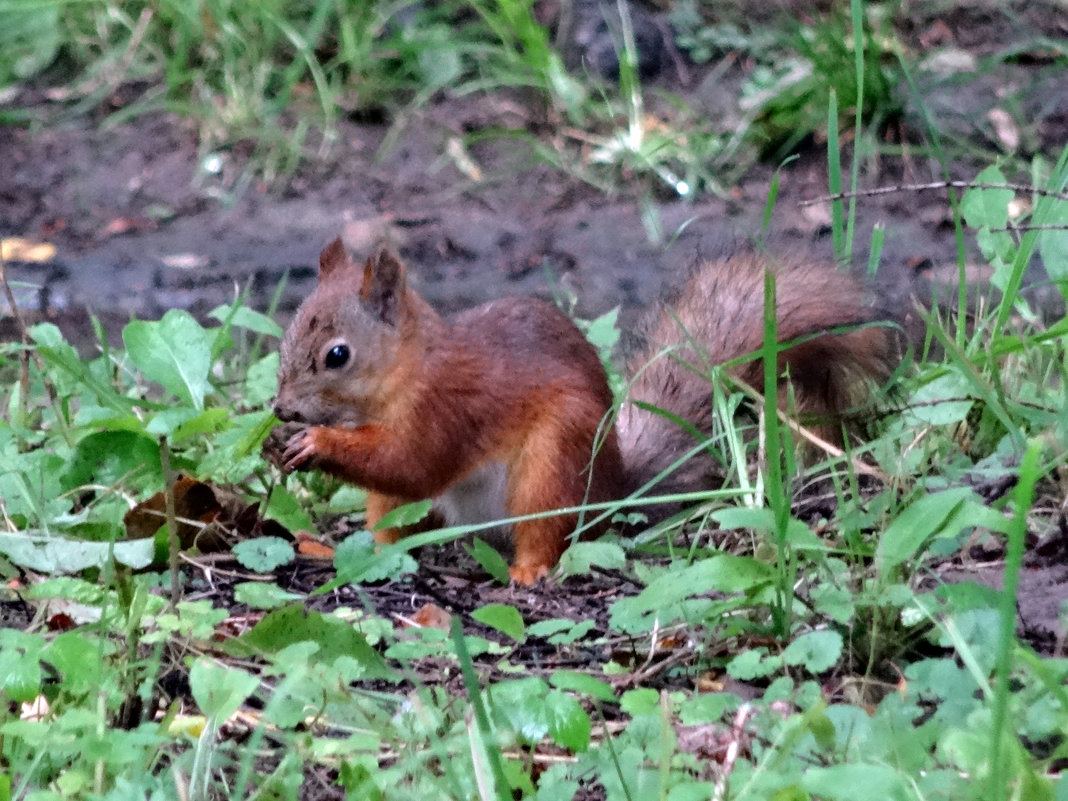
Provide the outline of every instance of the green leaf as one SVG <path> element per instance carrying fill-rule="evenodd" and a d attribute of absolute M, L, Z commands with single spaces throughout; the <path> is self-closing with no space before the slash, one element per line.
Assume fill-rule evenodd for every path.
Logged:
<path fill-rule="evenodd" d="M 613 604 L 610 611 L 610 620 L 613 627 L 628 631 L 643 625 L 642 615 L 655 615 L 663 623 L 685 612 L 684 602 L 691 597 L 716 591 L 724 593 L 745 593 L 765 587 L 774 581 L 775 573 L 772 567 L 751 557 L 717 553 L 685 567 L 666 571 L 653 581 L 637 596 L 621 599 Z"/>
<path fill-rule="evenodd" d="M 235 309 L 230 306 L 219 306 L 209 312 L 208 316 L 223 323 L 228 321 L 233 326 L 242 327 L 259 334 L 281 338 L 284 332 L 280 326 L 273 320 L 265 315 L 241 304 Z"/>
<path fill-rule="evenodd" d="M 494 580 L 501 584 L 508 584 L 510 579 L 507 562 L 497 550 L 480 538 L 475 537 L 470 545 L 464 547 L 472 556 Z"/>
<path fill-rule="evenodd" d="M 777 656 L 769 656 L 765 648 L 749 649 L 734 657 L 727 665 L 727 671 L 730 676 L 741 681 L 748 681 L 765 677 L 777 671 L 782 667 L 782 659 Z"/>
<path fill-rule="evenodd" d="M 25 531 L 13 534 L 0 532 L 0 552 L 18 566 L 45 573 L 77 573 L 91 567 L 102 567 L 108 564 L 113 554 L 116 562 L 138 569 L 146 567 L 153 561 L 155 544 L 152 538 L 112 543 L 77 540 L 51 535 L 44 535 Z"/>
<path fill-rule="evenodd" d="M 233 483 L 241 481 L 264 464 L 260 451 L 260 446 L 271 430 L 278 422 L 270 410 L 231 416 L 230 427 L 214 437 L 214 449 L 201 460 L 196 474 L 203 479 L 211 478 L 221 483 Z"/>
<path fill-rule="evenodd" d="M 1045 225 L 1063 226 L 1059 229 L 1042 230 L 1039 235 L 1039 243 L 1038 248 L 1042 262 L 1049 276 L 1055 281 L 1063 281 L 1068 280 L 1068 203 L 1063 200 L 1049 205 L 1048 212 L 1040 222 Z"/>
<path fill-rule="evenodd" d="M 610 353 L 614 351 L 621 335 L 618 323 L 619 307 L 615 307 L 611 310 L 588 322 L 583 326 L 587 340 L 599 350 Z"/>
<path fill-rule="evenodd" d="M 282 565 L 291 563 L 295 558 L 295 551 L 290 543 L 279 537 L 268 536 L 246 540 L 236 544 L 232 550 L 239 563 L 244 567 L 257 573 L 268 573 Z"/>
<path fill-rule="evenodd" d="M 408 526 L 421 522 L 429 515 L 433 504 L 432 500 L 428 499 L 405 504 L 392 510 L 383 516 L 374 528 L 378 530 Z"/>
<path fill-rule="evenodd" d="M 112 485 L 116 486 L 127 485 L 133 480 L 134 486 L 144 489 L 162 489 L 163 481 L 159 445 L 152 437 L 127 431 L 99 431 L 82 438 L 76 446 L 63 479 L 63 487 L 68 490 L 89 484 Z"/>
<path fill-rule="evenodd" d="M 40 692 L 41 676 L 40 654 L 46 643 L 40 635 L 26 633 L 16 629 L 4 628 L 0 630 L 0 693 L 12 702 L 25 703 L 33 700 Z"/>
<path fill-rule="evenodd" d="M 312 530 L 314 525 L 310 515 L 293 493 L 279 483 L 272 488 L 264 514 L 265 518 L 272 519 L 283 525 L 291 532 L 303 530 Z"/>
<path fill-rule="evenodd" d="M 491 604 L 472 611 L 471 616 L 476 620 L 505 634 L 518 642 L 523 642 L 526 636 L 524 622 L 518 610 L 513 606 L 502 604 Z"/>
<path fill-rule="evenodd" d="M 89 638 L 81 630 L 60 633 L 48 646 L 43 653 L 43 659 L 57 671 L 62 678 L 63 689 L 71 697 L 98 691 L 104 686 L 108 672 L 114 668 L 110 663 L 106 666 L 103 660 L 105 656 L 98 641 Z"/>
<path fill-rule="evenodd" d="M 170 392 L 198 409 L 203 409 L 205 396 L 211 388 L 208 379 L 212 361 L 210 336 L 188 312 L 171 309 L 157 322 L 135 320 L 125 326 L 122 336 L 129 358 L 147 378 L 160 384 Z"/>
<path fill-rule="evenodd" d="M 223 665 L 207 658 L 200 658 L 195 661 L 189 673 L 190 690 L 201 711 L 206 716 L 219 722 L 226 721 L 258 687 L 259 681 L 256 677 L 233 665 Z"/>
<path fill-rule="evenodd" d="M 701 693 L 688 700 L 679 711 L 680 721 L 687 726 L 720 721 L 725 714 L 738 708 L 742 700 L 735 694 L 724 692 L 713 692 L 711 693 Z"/>
<path fill-rule="evenodd" d="M 804 789 L 828 801 L 911 801 L 915 798 L 907 783 L 898 772 L 887 766 L 861 763 L 838 765 L 827 767 L 810 766 L 802 775 L 801 784 Z"/>
<path fill-rule="evenodd" d="M 8 3 L 0 17 L 0 90 L 35 76 L 51 64 L 63 43 L 63 29 L 59 22 L 60 5 L 25 3 L 21 7 Z"/>
<path fill-rule="evenodd" d="M 659 692 L 651 688 L 639 688 L 626 691 L 620 698 L 620 707 L 622 711 L 634 717 L 659 711 L 660 696 Z"/>
<path fill-rule="evenodd" d="M 966 191 L 960 203 L 960 210 L 969 226 L 976 228 L 1003 228 L 1007 225 L 1009 217 L 1008 207 L 1014 196 L 1014 190 L 1007 188 L 988 189 L 972 188 Z M 1005 177 L 995 165 L 985 169 L 976 176 L 973 183 L 998 184 L 1006 184 Z"/>
<path fill-rule="evenodd" d="M 875 564 L 880 576 L 914 556 L 926 542 L 941 530 L 962 504 L 975 497 L 971 488 L 959 487 L 953 489 L 926 495 L 913 502 L 892 521 L 880 538 L 876 549 Z M 966 523 L 954 517 L 961 529 Z"/>
<path fill-rule="evenodd" d="M 514 731 L 527 743 L 536 743 L 549 733 L 549 721 L 545 714 L 544 700 L 549 690 L 548 685 L 541 679 L 532 677 L 518 680 L 500 682 L 492 686 L 487 693 L 494 712 L 503 723 Z"/>
<path fill-rule="evenodd" d="M 782 653 L 782 660 L 786 665 L 803 667 L 810 672 L 816 674 L 824 672 L 836 664 L 841 655 L 843 647 L 843 637 L 835 630 L 822 630 L 805 633 L 796 638 Z"/>
<path fill-rule="evenodd" d="M 560 569 L 565 576 L 589 574 L 591 567 L 596 566 L 607 569 L 622 569 L 626 564 L 626 554 L 623 548 L 616 543 L 601 541 L 596 542 L 578 542 L 571 546 L 565 551 L 560 560 Z"/>
<path fill-rule="evenodd" d="M 948 425 L 957 423 L 965 419 L 975 402 L 969 398 L 973 393 L 971 385 L 965 377 L 958 372 L 954 371 L 944 374 L 924 384 L 915 391 L 906 406 L 908 416 L 921 423 L 936 425 Z"/>
<path fill-rule="evenodd" d="M 590 718 L 576 699 L 564 692 L 552 691 L 546 696 L 544 708 L 548 719 L 548 731 L 554 742 L 576 753 L 584 751 L 589 747 L 591 727 Z"/>
<path fill-rule="evenodd" d="M 335 550 L 334 564 L 337 574 L 336 578 L 327 584 L 327 588 L 349 583 L 372 582 L 396 578 L 406 573 L 415 572 L 419 566 L 406 551 L 388 546 L 377 546 L 368 531 L 358 531 L 346 538 Z"/>
<path fill-rule="evenodd" d="M 321 658 L 325 661 L 331 662 L 341 656 L 350 656 L 362 665 L 365 678 L 393 680 L 395 674 L 367 643 L 366 639 L 349 625 L 336 618 L 305 609 L 299 604 L 294 604 L 267 614 L 252 630 L 227 643 L 227 650 L 238 656 L 277 652 L 294 643 L 309 641 L 319 644 Z"/>
<path fill-rule="evenodd" d="M 171 444 L 178 445 L 196 437 L 222 430 L 230 422 L 231 410 L 227 408 L 211 408 L 200 411 L 186 407 L 166 410 L 156 414 L 145 428 L 149 433 L 169 436 Z"/>
<path fill-rule="evenodd" d="M 255 609 L 274 609 L 292 601 L 297 601 L 302 599 L 301 595 L 283 590 L 276 584 L 269 582 L 242 582 L 234 586 L 235 600 Z"/>
<path fill-rule="evenodd" d="M 711 516 L 723 529 L 732 530 L 750 528 L 765 534 L 774 534 L 778 527 L 773 510 L 769 508 L 728 507 L 714 512 Z M 798 547 L 821 550 L 825 547 L 819 537 L 802 521 L 790 516 L 787 523 L 786 539 L 789 544 Z"/>
<path fill-rule="evenodd" d="M 589 619 L 576 622 L 566 618 L 539 621 L 528 627 L 528 635 L 547 638 L 550 643 L 556 645 L 565 645 L 570 644 L 582 638 L 594 628 L 594 621 Z"/>
<path fill-rule="evenodd" d="M 279 365 L 279 352 L 272 352 L 250 365 L 246 373 L 245 382 L 242 399 L 245 406 L 249 408 L 254 408 L 267 405 L 273 397 L 277 386 L 277 376 Z"/>
<path fill-rule="evenodd" d="M 608 683 L 587 674 L 570 671 L 557 671 L 550 676 L 550 683 L 558 689 L 581 693 L 607 703 L 613 703 L 616 699 L 616 692 Z"/>

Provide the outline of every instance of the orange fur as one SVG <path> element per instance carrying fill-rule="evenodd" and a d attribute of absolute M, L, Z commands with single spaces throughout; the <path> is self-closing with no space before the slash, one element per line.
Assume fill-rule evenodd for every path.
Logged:
<path fill-rule="evenodd" d="M 287 441 L 282 463 L 287 471 L 318 468 L 369 490 L 366 519 L 372 529 L 384 515 L 404 502 L 434 497 L 436 509 L 451 523 L 481 522 L 507 516 L 521 516 L 621 498 L 674 459 L 687 443 L 666 420 L 627 404 L 618 427 L 597 438 L 613 400 L 597 353 L 571 321 L 552 305 L 533 299 L 500 299 L 444 320 L 407 285 L 403 263 L 388 250 L 380 249 L 361 267 L 351 260 L 339 239 L 320 254 L 320 284 L 300 308 L 283 341 L 275 413 L 282 420 L 305 425 Z M 677 301 L 678 317 L 661 313 L 649 328 L 646 359 L 664 344 L 694 342 L 680 350 L 684 362 L 718 364 L 761 347 L 765 261 L 750 257 L 709 264 L 697 271 Z M 851 395 L 850 374 L 883 375 L 891 355 L 886 329 L 862 328 L 803 341 L 782 355 L 806 410 L 839 412 Z M 779 334 L 788 340 L 871 319 L 858 285 L 824 265 L 806 263 L 779 269 Z M 631 398 L 664 407 L 707 433 L 710 420 L 707 383 L 669 358 L 641 368 Z M 534 584 L 556 564 L 577 524 L 570 512 L 521 522 L 514 527 L 515 557 L 509 574 L 519 584 Z M 714 470 L 706 464 L 676 475 L 674 490 L 706 487 Z M 738 367 L 738 377 L 759 386 L 759 363 Z M 376 541 L 388 544 L 407 532 L 391 529 L 375 531 Z"/>

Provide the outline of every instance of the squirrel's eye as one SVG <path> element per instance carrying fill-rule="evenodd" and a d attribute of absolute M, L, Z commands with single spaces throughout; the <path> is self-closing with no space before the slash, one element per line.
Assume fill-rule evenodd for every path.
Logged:
<path fill-rule="evenodd" d="M 350 355 L 350 351 L 347 345 L 339 344 L 330 349 L 325 356 L 324 362 L 326 369 L 338 369 L 346 364 Z"/>

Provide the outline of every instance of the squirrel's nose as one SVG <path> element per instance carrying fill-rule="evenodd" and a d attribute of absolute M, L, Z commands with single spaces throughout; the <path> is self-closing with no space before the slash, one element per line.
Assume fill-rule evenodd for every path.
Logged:
<path fill-rule="evenodd" d="M 276 400 L 272 408 L 274 415 L 280 420 L 284 422 L 290 422 L 297 421 L 300 415 L 294 410 L 283 405 L 283 404 Z"/>

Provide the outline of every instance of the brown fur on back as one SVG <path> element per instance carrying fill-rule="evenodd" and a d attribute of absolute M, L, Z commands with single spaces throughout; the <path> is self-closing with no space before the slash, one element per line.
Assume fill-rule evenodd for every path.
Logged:
<path fill-rule="evenodd" d="M 892 330 L 884 326 L 864 326 L 875 318 L 858 280 L 829 263 L 811 260 L 775 264 L 761 254 L 745 253 L 700 264 L 691 277 L 646 320 L 642 346 L 628 364 L 634 382 L 618 422 L 620 445 L 633 489 L 642 486 L 698 444 L 691 432 L 669 419 L 634 405 L 634 401 L 644 402 L 686 421 L 705 436 L 712 430 L 711 386 L 707 378 L 710 368 L 756 352 L 763 346 L 764 285 L 766 269 L 773 269 L 776 279 L 777 334 L 780 342 L 800 341 L 779 356 L 779 373 L 789 373 L 797 406 L 793 411 L 824 420 L 830 433 L 838 430 L 835 420 L 861 399 L 871 379 L 880 380 L 889 374 L 894 352 Z M 702 451 L 656 487 L 658 493 L 697 491 L 722 483 L 721 467 Z M 732 375 L 759 391 L 763 390 L 763 360 L 757 357 L 731 368 Z"/>

